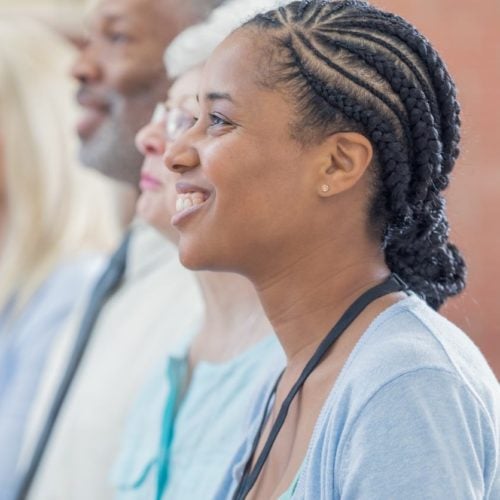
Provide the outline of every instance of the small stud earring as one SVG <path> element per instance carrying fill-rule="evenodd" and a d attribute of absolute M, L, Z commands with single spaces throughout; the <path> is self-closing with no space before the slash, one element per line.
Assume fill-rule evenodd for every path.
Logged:
<path fill-rule="evenodd" d="M 325 184 L 324 183 L 321 187 L 321 191 L 324 193 L 327 193 L 328 192 L 330 188 L 329 185 Z"/>

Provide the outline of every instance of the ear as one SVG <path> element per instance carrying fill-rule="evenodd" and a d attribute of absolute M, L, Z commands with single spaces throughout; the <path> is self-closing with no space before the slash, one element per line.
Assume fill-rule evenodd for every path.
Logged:
<path fill-rule="evenodd" d="M 363 175 L 373 159 L 373 148 L 369 140 L 361 134 L 354 132 L 339 132 L 328 137 L 323 144 L 324 148 L 324 159 L 318 172 L 317 189 L 320 196 L 326 197 L 346 191 L 354 187 Z"/>

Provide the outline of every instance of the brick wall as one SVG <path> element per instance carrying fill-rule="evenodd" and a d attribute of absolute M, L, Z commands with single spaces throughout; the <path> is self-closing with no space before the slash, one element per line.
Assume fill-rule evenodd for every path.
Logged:
<path fill-rule="evenodd" d="M 459 297 L 449 301 L 442 312 L 467 332 L 479 346 L 500 379 L 500 138 L 500 39 L 498 35 L 500 23 L 500 2 L 496 0 L 483 0 L 476 2 L 469 0 L 372 0 L 373 4 L 400 15 L 411 22 L 430 39 L 443 57 L 457 83 L 462 110 L 462 154 L 457 164 L 447 197 L 452 239 L 464 253 L 469 267 L 469 281 L 465 292 Z"/>

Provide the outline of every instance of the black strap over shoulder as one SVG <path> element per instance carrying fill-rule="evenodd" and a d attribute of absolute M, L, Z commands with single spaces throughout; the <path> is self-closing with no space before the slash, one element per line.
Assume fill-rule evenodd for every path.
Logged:
<path fill-rule="evenodd" d="M 251 464 L 266 422 L 266 414 L 263 418 L 253 443 L 252 449 L 242 477 L 233 497 L 233 500 L 244 500 L 254 485 L 261 472 L 273 445 L 286 419 L 291 403 L 309 376 L 314 370 L 327 352 L 341 335 L 371 302 L 383 296 L 391 293 L 408 290 L 406 284 L 395 274 L 391 274 L 384 282 L 369 289 L 356 299 L 344 313 L 320 344 L 317 349 L 304 368 L 301 374 L 283 402 L 260 455 L 251 470 Z"/>
<path fill-rule="evenodd" d="M 67 366 L 50 407 L 49 412 L 36 444 L 34 451 L 26 471 L 22 477 L 14 498 L 18 500 L 25 500 L 27 497 L 48 445 L 61 410 L 72 385 L 74 379 L 92 336 L 95 323 L 102 308 L 106 301 L 119 285 L 124 274 L 126 266 L 126 259 L 132 232 L 128 231 L 125 235 L 121 244 L 111 258 L 108 266 L 97 282 L 92 292 L 90 300 L 81 323 L 74 347 Z"/>

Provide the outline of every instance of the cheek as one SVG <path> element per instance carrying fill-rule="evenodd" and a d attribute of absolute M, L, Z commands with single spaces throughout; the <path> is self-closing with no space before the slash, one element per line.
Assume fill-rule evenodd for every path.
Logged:
<path fill-rule="evenodd" d="M 164 70 L 157 62 L 146 65 L 141 54 L 135 51 L 131 51 L 120 57 L 114 56 L 113 61 L 105 62 L 105 67 L 107 68 L 108 80 L 109 85 L 117 92 L 125 96 L 144 96 L 148 93 L 157 88 L 161 88 L 166 95 L 167 84 Z"/>
<path fill-rule="evenodd" d="M 177 195 L 175 188 L 175 184 L 172 182 L 170 182 L 165 184 L 163 191 L 163 204 L 166 215 L 170 221 L 170 218 L 176 213 L 175 207 L 176 203 Z"/>
<path fill-rule="evenodd" d="M 137 203 L 136 212 L 139 217 L 157 230 L 173 243 L 177 244 L 179 236 L 177 232 L 170 222 L 173 214 L 173 210 L 164 193 L 160 192 L 146 192 L 142 193 Z"/>
<path fill-rule="evenodd" d="M 280 239 L 292 220 L 296 220 L 301 214 L 301 197 L 305 192 L 303 179 L 299 176 L 298 167 L 290 160 L 290 156 L 281 152 L 251 147 L 241 151 L 233 151 L 222 159 L 210 162 L 206 172 L 216 189 L 215 211 L 218 220 L 225 221 L 221 225 L 229 238 L 236 238 L 242 245 L 248 236 L 252 240 L 266 240 Z"/>
<path fill-rule="evenodd" d="M 250 148 L 214 148 L 207 152 L 205 159 L 200 160 L 204 166 L 204 172 L 209 182 L 215 187 L 215 206 L 219 216 L 237 218 L 241 214 L 245 217 L 245 211 L 248 205 L 252 203 L 258 204 L 258 195 L 262 193 L 261 188 L 262 182 L 266 182 L 262 175 L 265 171 L 262 159 Z"/>
<path fill-rule="evenodd" d="M 141 193 L 137 203 L 136 211 L 139 216 L 147 222 L 155 227 L 159 224 L 163 225 L 165 222 L 170 220 L 169 216 L 166 212 L 165 196 L 160 192 L 145 191 Z"/>

